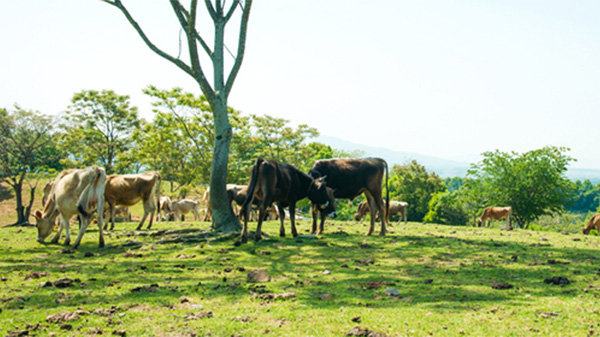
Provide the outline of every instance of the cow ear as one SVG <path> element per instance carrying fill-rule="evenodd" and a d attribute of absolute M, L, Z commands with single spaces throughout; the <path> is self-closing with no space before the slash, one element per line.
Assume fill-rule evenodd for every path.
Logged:
<path fill-rule="evenodd" d="M 32 216 L 37 219 L 40 220 L 42 218 L 43 214 L 39 209 L 35 211 L 31 216 Z"/>

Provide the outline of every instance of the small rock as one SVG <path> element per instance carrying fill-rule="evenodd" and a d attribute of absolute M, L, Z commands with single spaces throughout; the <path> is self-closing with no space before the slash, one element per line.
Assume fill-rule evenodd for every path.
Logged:
<path fill-rule="evenodd" d="M 254 269 L 256 270 L 252 270 L 247 273 L 247 283 L 263 283 L 270 282 L 271 278 L 265 270 L 259 269 Z"/>
<path fill-rule="evenodd" d="M 387 288 L 389 289 L 385 289 L 384 293 L 388 295 L 389 296 L 396 296 L 394 297 L 400 296 L 400 291 L 396 289 L 392 288 Z"/>
<path fill-rule="evenodd" d="M 324 270 L 323 273 L 323 275 L 329 275 L 332 273 L 328 270 Z"/>
<path fill-rule="evenodd" d="M 85 252 L 84 255 L 84 257 L 92 257 L 95 255 L 91 252 Z"/>

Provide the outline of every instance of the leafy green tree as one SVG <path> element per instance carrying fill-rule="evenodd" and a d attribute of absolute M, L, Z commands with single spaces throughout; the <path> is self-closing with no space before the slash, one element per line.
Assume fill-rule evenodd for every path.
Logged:
<path fill-rule="evenodd" d="M 451 191 L 438 192 L 433 195 L 429 203 L 429 210 L 422 221 L 433 223 L 438 223 L 459 226 L 463 226 L 467 224 L 469 218 L 466 210 L 465 210 L 463 201 L 459 192 L 457 191 L 450 192 Z"/>
<path fill-rule="evenodd" d="M 62 143 L 69 153 L 72 160 L 70 166 L 86 166 L 97 164 L 104 167 L 108 174 L 115 173 L 116 162 L 119 155 L 129 150 L 132 144 L 131 134 L 141 125 L 138 117 L 137 108 L 129 105 L 129 96 L 118 95 L 110 90 L 97 91 L 89 90 L 74 94 L 71 105 L 65 116 L 64 132 L 62 136 Z"/>
<path fill-rule="evenodd" d="M 392 170 L 393 175 L 389 182 L 390 190 L 390 198 L 408 202 L 407 217 L 409 221 L 422 221 L 429 208 L 429 203 L 433 195 L 438 192 L 442 192 L 446 190 L 444 183 L 438 175 L 434 173 L 428 173 L 424 166 L 420 165 L 415 159 L 406 165 L 394 165 Z"/>
<path fill-rule="evenodd" d="M 465 180 L 461 177 L 450 177 L 444 179 L 444 183 L 449 191 L 451 192 L 459 190 L 462 185 L 464 184 Z"/>
<path fill-rule="evenodd" d="M 32 111 L 25 110 L 16 105 L 13 110 L 0 109 L 0 181 L 5 182 L 13 188 L 16 198 L 17 224 L 27 224 L 34 198 L 37 181 L 34 186 L 30 186 L 30 197 L 28 206 L 23 205 L 23 187 L 27 174 L 50 168 L 59 169 L 58 159 L 63 155 L 57 147 L 56 142 L 53 136 L 53 120 L 48 116 Z"/>
<path fill-rule="evenodd" d="M 514 152 L 508 153 L 497 151 L 484 153 L 482 161 L 472 165 L 466 177 L 478 180 L 477 189 L 472 189 L 484 203 L 480 205 L 482 209 L 486 206 L 512 206 L 512 215 L 519 226 L 526 227 L 528 223 L 537 219 L 542 215 L 561 214 L 573 200 L 576 185 L 565 176 L 568 164 L 574 159 L 565 154 L 569 148 L 548 146 L 541 149 L 531 151 L 521 154 Z"/>
<path fill-rule="evenodd" d="M 303 171 L 310 165 L 309 161 L 314 155 L 313 148 L 305 144 L 305 139 L 317 137 L 319 133 L 316 129 L 304 124 L 300 125 L 295 129 L 287 125 L 290 121 L 283 119 L 274 117 L 267 115 L 261 116 L 251 115 L 251 121 L 254 137 L 252 143 L 256 146 L 254 151 L 255 157 L 260 157 L 294 165 Z"/>
<path fill-rule="evenodd" d="M 598 208 L 600 204 L 600 184 L 594 185 L 587 179 L 583 181 L 578 180 L 575 182 L 576 186 L 576 196 L 573 204 L 567 207 L 567 210 L 571 212 L 578 213 L 594 212 Z"/>
<path fill-rule="evenodd" d="M 213 22 L 214 44 L 211 48 L 197 29 L 196 24 L 198 12 L 198 1 L 193 0 L 187 9 L 178 1 L 170 1 L 174 13 L 185 35 L 189 64 L 182 60 L 179 56 L 175 57 L 165 52 L 152 43 L 140 26 L 120 0 L 102 0 L 119 9 L 149 48 L 158 55 L 172 63 L 189 75 L 198 83 L 211 108 L 214 124 L 214 143 L 212 155 L 210 183 L 210 197 L 213 214 L 213 227 L 219 232 L 230 232 L 239 230 L 241 226 L 237 218 L 232 212 L 226 192 L 229 153 L 233 132 L 230 122 L 228 106 L 228 98 L 244 58 L 247 27 L 253 0 L 233 0 L 227 9 L 224 1 L 218 0 L 212 2 L 208 0 L 204 2 L 207 12 Z M 225 26 L 234 15 L 239 6 L 242 10 L 240 17 L 239 32 L 237 43 L 237 52 L 227 76 L 225 69 Z M 200 50 L 204 52 L 212 66 L 211 73 L 213 79 L 212 84 L 208 79 L 200 59 Z"/>

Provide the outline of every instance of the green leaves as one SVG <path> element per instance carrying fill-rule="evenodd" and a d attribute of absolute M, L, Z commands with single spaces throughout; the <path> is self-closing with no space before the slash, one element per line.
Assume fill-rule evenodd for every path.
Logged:
<path fill-rule="evenodd" d="M 521 154 L 515 152 L 507 153 L 497 151 L 483 153 L 484 159 L 479 163 L 473 164 L 466 177 L 479 180 L 477 184 L 467 182 L 472 192 L 471 199 L 476 200 L 480 208 L 487 206 L 513 206 L 513 216 L 522 227 L 543 215 L 550 214 L 561 214 L 564 210 L 564 206 L 569 204 L 572 200 L 576 186 L 564 175 L 570 162 L 575 160 L 565 154 L 569 149 L 564 147 L 547 146 L 541 149 L 531 151 Z"/>
<path fill-rule="evenodd" d="M 100 92 L 92 89 L 74 94 L 71 105 L 65 115 L 64 134 L 62 138 L 62 144 L 72 155 L 71 162 L 77 166 L 85 166 L 96 164 L 103 166 L 109 174 L 116 172 L 115 167 L 117 157 L 131 148 L 131 142 L 130 135 L 141 126 L 138 117 L 137 108 L 129 106 L 129 96 L 118 95 L 111 90 L 104 90 Z"/>

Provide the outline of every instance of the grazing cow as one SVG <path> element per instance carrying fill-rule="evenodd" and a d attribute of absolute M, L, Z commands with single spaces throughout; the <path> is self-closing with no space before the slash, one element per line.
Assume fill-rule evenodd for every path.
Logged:
<path fill-rule="evenodd" d="M 161 175 L 156 172 L 147 172 L 139 174 L 117 175 L 111 175 L 107 177 L 105 192 L 105 199 L 109 206 L 111 213 L 111 230 L 114 230 L 115 206 L 120 205 L 131 207 L 141 201 L 143 201 L 144 214 L 139 225 L 136 229 L 140 230 L 149 213 L 150 214 L 149 223 L 147 229 L 150 229 L 153 221 L 156 208 L 160 207 L 157 196 L 156 205 L 154 202 L 155 193 L 159 194 L 160 190 Z M 105 230 L 107 225 L 105 223 Z"/>
<path fill-rule="evenodd" d="M 37 234 L 37 242 L 43 242 L 49 236 L 52 231 L 56 217 L 61 215 L 61 223 L 58 232 L 50 242 L 57 243 L 60 238 L 63 228 L 65 229 L 65 245 L 70 245 L 70 235 L 69 222 L 74 215 L 78 215 L 81 222 L 79 234 L 72 248 L 78 247 L 85 232 L 91 221 L 91 213 L 97 210 L 97 219 L 99 227 L 99 248 L 104 247 L 104 240 L 102 231 L 105 183 L 107 178 L 104 169 L 97 166 L 92 166 L 81 170 L 73 170 L 68 173 L 58 175 L 48 195 L 48 199 L 45 205 L 44 212 L 36 210 L 33 215 L 36 220 Z"/>
<path fill-rule="evenodd" d="M 583 228 L 583 234 L 587 235 L 588 234 L 590 233 L 591 229 L 596 229 L 600 234 L 600 213 L 598 214 L 596 214 L 591 218 L 586 227 Z"/>
<path fill-rule="evenodd" d="M 511 206 L 505 207 L 494 207 L 490 206 L 490 207 L 485 208 L 480 218 L 477 219 L 477 224 L 480 228 L 482 224 L 488 226 L 492 220 L 506 219 L 509 227 L 511 227 L 511 221 L 510 217 L 512 210 Z M 487 224 L 484 223 L 487 221 Z"/>
<path fill-rule="evenodd" d="M 68 169 L 60 172 L 54 179 L 50 181 L 44 186 L 42 198 L 42 206 L 46 207 L 45 206 L 47 202 L 55 182 L 59 180 L 64 176 L 77 170 L 73 169 Z"/>
<path fill-rule="evenodd" d="M 407 221 L 407 217 L 406 212 L 408 206 L 408 202 L 390 200 L 389 205 L 389 212 L 388 216 L 399 215 L 398 223 L 403 219 L 406 225 Z M 354 216 L 356 221 L 360 221 L 370 210 L 367 202 L 363 201 L 357 206 L 357 210 Z M 379 213 L 378 211 L 376 219 L 379 219 Z"/>
<path fill-rule="evenodd" d="M 256 198 L 260 199 L 258 222 L 254 240 L 258 242 L 261 238 L 261 228 L 268 206 L 276 201 L 280 215 L 280 236 L 285 236 L 284 222 L 285 216 L 284 208 L 289 206 L 289 210 L 292 236 L 298 236 L 295 224 L 295 210 L 296 202 L 307 197 L 314 204 L 324 213 L 335 218 L 335 199 L 322 178 L 314 179 L 290 164 L 281 164 L 271 160 L 265 160 L 259 157 L 252 168 L 247 197 L 242 206 L 241 212 L 244 216 L 244 220 L 241 241 L 245 243 L 248 237 L 247 224 L 252 202 Z"/>
<path fill-rule="evenodd" d="M 115 209 L 115 217 L 117 217 L 121 216 L 124 220 L 124 221 L 129 222 L 131 221 L 131 216 L 129 207 L 125 206 L 116 206 Z M 109 209 L 108 205 L 109 204 L 105 203 L 104 210 L 104 217 L 108 222 L 109 220 L 111 215 L 109 213 L 108 217 L 106 214 Z"/>
<path fill-rule="evenodd" d="M 380 235 L 385 235 L 389 202 L 384 205 L 382 194 L 382 183 L 385 172 L 385 185 L 389 201 L 388 178 L 388 167 L 386 161 L 379 158 L 351 159 L 327 159 L 315 161 L 309 171 L 309 175 L 315 179 L 324 177 L 328 187 L 333 189 L 335 198 L 347 199 L 352 200 L 363 192 L 370 206 L 371 216 L 370 227 L 366 235 L 371 235 L 374 229 L 375 215 L 377 211 L 385 215 L 381 220 L 381 228 Z M 325 215 L 321 212 L 321 220 L 319 229 L 317 232 L 317 210 L 313 205 L 313 221 L 312 234 L 322 234 L 324 230 Z"/>
<path fill-rule="evenodd" d="M 199 221 L 200 217 L 199 213 L 200 201 L 193 199 L 183 199 L 179 200 L 172 201 L 172 212 L 166 218 L 173 218 L 176 220 L 180 219 L 180 215 L 184 215 L 191 212 L 194 216 L 195 221 Z"/>
<path fill-rule="evenodd" d="M 169 196 L 161 196 L 159 199 L 159 208 L 157 212 L 157 220 L 163 217 L 169 218 L 169 214 L 172 213 L 172 202 Z M 163 215 L 164 212 L 164 217 Z"/>

